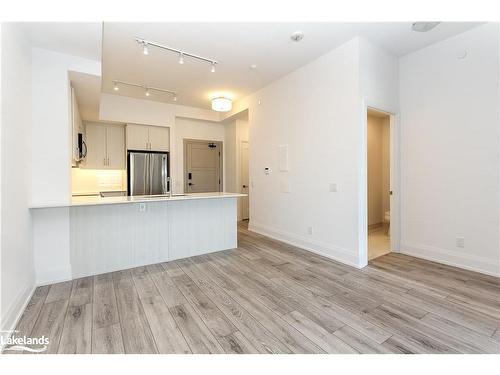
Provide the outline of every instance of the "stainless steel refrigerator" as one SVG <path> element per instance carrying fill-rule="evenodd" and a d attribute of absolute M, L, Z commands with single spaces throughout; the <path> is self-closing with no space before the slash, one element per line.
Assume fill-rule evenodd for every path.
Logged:
<path fill-rule="evenodd" d="M 127 157 L 127 192 L 129 196 L 146 195 L 158 195 L 165 194 L 170 190 L 169 173 L 169 154 L 156 152 L 135 152 L 129 151 Z"/>

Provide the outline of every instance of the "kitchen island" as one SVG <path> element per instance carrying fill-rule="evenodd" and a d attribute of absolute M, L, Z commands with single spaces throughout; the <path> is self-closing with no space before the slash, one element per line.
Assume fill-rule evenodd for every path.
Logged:
<path fill-rule="evenodd" d="M 198 193 L 193 194 L 166 196 L 102 197 L 74 197 L 69 204 L 59 204 L 39 205 L 32 208 L 35 235 L 39 232 L 43 231 L 54 210 L 68 210 L 69 220 L 69 249 L 59 254 L 67 260 L 55 259 L 38 262 L 37 270 L 42 276 L 42 283 L 60 281 L 179 259 L 233 248 L 237 247 L 237 198 L 245 195 L 229 193 Z M 56 247 L 60 244 L 51 244 Z"/>

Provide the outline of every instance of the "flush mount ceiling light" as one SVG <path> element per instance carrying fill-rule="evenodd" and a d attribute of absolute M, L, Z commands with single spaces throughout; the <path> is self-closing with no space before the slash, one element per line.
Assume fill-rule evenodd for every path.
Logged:
<path fill-rule="evenodd" d="M 232 100 L 228 98 L 220 96 L 212 99 L 212 108 L 214 111 L 221 112 L 227 112 L 231 110 L 232 108 Z"/>
<path fill-rule="evenodd" d="M 143 52 L 145 55 L 149 54 L 148 47 L 153 46 L 161 49 L 167 51 L 172 52 L 178 54 L 179 58 L 179 64 L 184 64 L 184 58 L 187 57 L 206 62 L 210 63 L 210 71 L 214 73 L 216 69 L 215 68 L 216 64 L 218 64 L 218 61 L 208 58 L 194 54 L 190 53 L 174 48 L 141 38 L 135 38 L 136 42 L 140 44 L 143 48 Z"/>
<path fill-rule="evenodd" d="M 141 88 L 145 90 L 145 96 L 149 97 L 151 95 L 151 91 L 154 91 L 166 93 L 172 95 L 174 101 L 177 101 L 177 92 L 170 90 L 154 87 L 127 82 L 118 80 L 114 80 L 113 83 L 113 89 L 116 91 L 120 90 L 119 89 L 119 85 L 122 85 Z"/>
<path fill-rule="evenodd" d="M 427 32 L 431 30 L 441 23 L 439 22 L 414 22 L 412 25 L 412 30 L 418 32 Z"/>

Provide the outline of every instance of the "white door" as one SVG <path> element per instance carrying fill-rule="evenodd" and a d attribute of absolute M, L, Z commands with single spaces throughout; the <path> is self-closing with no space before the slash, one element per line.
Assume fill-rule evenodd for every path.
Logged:
<path fill-rule="evenodd" d="M 242 141 L 241 144 L 241 193 L 246 194 L 248 196 L 240 198 L 241 210 L 241 219 L 245 220 L 249 219 L 249 143 L 246 141 Z"/>
<path fill-rule="evenodd" d="M 151 126 L 149 128 L 149 134 L 150 150 L 155 151 L 162 151 L 164 152 L 169 151 L 169 128 L 165 127 Z"/>
<path fill-rule="evenodd" d="M 124 130 L 123 126 L 115 125 L 106 125 L 106 136 L 107 162 L 107 169 L 125 169 L 125 137 Z"/>
<path fill-rule="evenodd" d="M 197 140 L 185 140 L 184 144 L 185 150 L 184 156 L 185 158 L 185 191 L 188 193 L 211 192 L 217 192 L 221 191 L 222 182 L 221 169 L 221 155 L 222 143 L 218 142 Z"/>
<path fill-rule="evenodd" d="M 128 150 L 150 150 L 149 137 L 149 127 L 140 125 L 126 125 L 126 144 Z"/>
<path fill-rule="evenodd" d="M 107 166 L 106 147 L 106 127 L 103 125 L 91 124 L 87 124 L 86 129 L 86 134 L 87 156 L 84 163 L 83 162 L 82 167 L 89 169 L 101 169 Z"/>

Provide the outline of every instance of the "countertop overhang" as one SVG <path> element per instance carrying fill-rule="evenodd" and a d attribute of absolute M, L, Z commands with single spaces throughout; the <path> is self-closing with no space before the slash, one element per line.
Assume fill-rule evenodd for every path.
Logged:
<path fill-rule="evenodd" d="M 49 208 L 86 206 L 99 205 L 126 204 L 135 203 L 159 202 L 180 201 L 207 199 L 218 199 L 243 197 L 247 194 L 220 192 L 214 192 L 212 193 L 194 193 L 174 195 L 171 196 L 167 195 L 131 196 L 105 197 L 105 198 L 98 196 L 86 196 L 72 197 L 71 201 L 67 203 L 37 204 L 30 206 L 31 209 Z"/>

